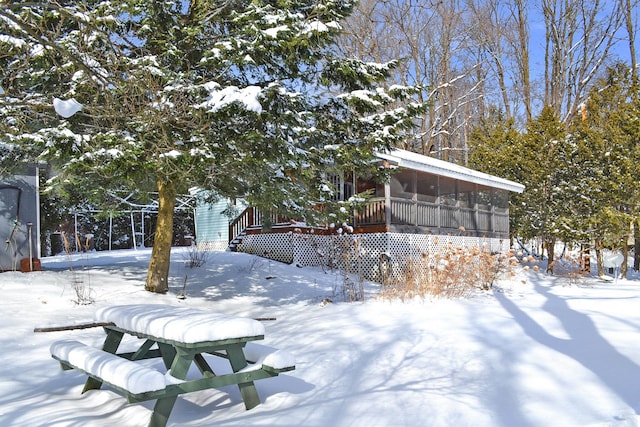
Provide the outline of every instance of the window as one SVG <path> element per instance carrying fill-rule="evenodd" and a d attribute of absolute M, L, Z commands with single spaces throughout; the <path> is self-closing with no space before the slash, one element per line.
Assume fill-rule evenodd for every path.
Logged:
<path fill-rule="evenodd" d="M 341 200 L 342 195 L 341 188 L 341 178 L 339 174 L 330 174 L 327 178 L 332 192 L 330 200 L 337 201 Z"/>
<path fill-rule="evenodd" d="M 343 178 L 343 189 L 342 200 L 347 200 L 354 195 L 353 180 L 353 173 L 351 172 L 345 172 Z"/>

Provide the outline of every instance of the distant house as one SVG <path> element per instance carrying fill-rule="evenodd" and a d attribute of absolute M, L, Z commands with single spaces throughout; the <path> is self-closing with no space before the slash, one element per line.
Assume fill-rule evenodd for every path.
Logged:
<path fill-rule="evenodd" d="M 30 258 L 36 259 L 40 257 L 40 232 L 39 209 L 38 170 L 36 166 L 29 165 L 12 177 L 5 178 L 0 180 L 0 241 L 3 246 L 0 250 L 0 267 L 1 271 L 37 269 L 29 262 Z M 26 264 L 21 266 L 23 259 Z"/>
<path fill-rule="evenodd" d="M 345 200 L 354 194 L 369 190 L 374 194 L 360 211 L 354 212 L 347 233 L 341 233 L 343 229 L 313 228 L 277 218 L 269 218 L 269 227 L 263 227 L 264 220 L 256 209 L 248 207 L 224 229 L 224 219 L 213 217 L 221 208 L 210 209 L 206 224 L 196 223 L 196 240 L 200 247 L 207 249 L 215 246 L 210 243 L 217 235 L 219 243 L 225 235 L 231 250 L 254 253 L 284 262 L 302 265 L 319 265 L 327 262 L 328 257 L 339 258 L 340 247 L 358 246 L 358 260 L 366 276 L 375 280 L 381 259 L 391 259 L 410 256 L 436 250 L 444 245 L 483 245 L 494 251 L 506 251 L 509 247 L 509 192 L 522 192 L 525 188 L 521 184 L 450 163 L 404 150 L 394 150 L 388 153 L 378 153 L 381 166 L 395 169 L 389 183 L 381 184 L 346 173 L 331 177 L 337 191 L 336 198 Z M 196 219 L 202 213 L 203 206 L 197 210 Z M 213 233 L 206 231 L 214 227 L 217 231 Z"/>

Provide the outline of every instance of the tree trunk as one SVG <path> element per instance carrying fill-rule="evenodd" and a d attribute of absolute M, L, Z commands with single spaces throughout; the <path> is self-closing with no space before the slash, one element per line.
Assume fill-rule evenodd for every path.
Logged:
<path fill-rule="evenodd" d="M 153 248 L 146 281 L 145 290 L 157 293 L 166 293 L 168 290 L 168 280 L 170 265 L 170 260 L 173 232 L 174 211 L 176 196 L 176 191 L 175 184 L 170 180 L 164 181 L 158 178 L 159 204 L 157 222 L 154 239 Z"/>
<path fill-rule="evenodd" d="M 544 246 L 546 246 L 548 262 L 546 272 L 552 274 L 553 274 L 553 271 L 555 263 L 555 249 L 556 237 L 546 237 L 543 241 Z"/>
<path fill-rule="evenodd" d="M 633 7 L 630 0 L 626 0 L 623 5 L 624 9 L 625 19 L 628 38 L 629 39 L 630 67 L 632 75 L 632 85 L 635 87 L 638 83 L 638 76 L 636 55 L 635 44 L 635 28 L 633 20 Z M 632 91 L 633 96 L 637 99 L 637 89 Z"/>
<path fill-rule="evenodd" d="M 640 221 L 636 220 L 634 223 L 634 271 L 640 270 Z"/>
<path fill-rule="evenodd" d="M 603 277 L 605 273 L 604 270 L 604 264 L 603 253 L 604 245 L 602 239 L 598 238 L 595 241 L 595 245 L 597 265 L 598 273 L 598 277 Z"/>
<path fill-rule="evenodd" d="M 629 249 L 628 246 L 628 235 L 625 235 L 622 244 L 622 250 L 623 260 L 622 264 L 620 268 L 620 277 L 625 279 L 627 278 L 628 268 Z"/>
<path fill-rule="evenodd" d="M 529 51 L 529 36 L 526 7 L 526 1 L 522 0 L 517 0 L 515 3 L 517 19 L 518 33 L 518 57 L 520 73 L 522 81 L 523 100 L 525 107 L 527 122 L 531 120 L 533 116 L 532 109 L 530 68 Z"/>

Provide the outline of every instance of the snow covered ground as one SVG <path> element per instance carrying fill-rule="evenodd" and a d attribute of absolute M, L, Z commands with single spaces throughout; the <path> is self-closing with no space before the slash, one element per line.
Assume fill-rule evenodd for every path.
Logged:
<path fill-rule="evenodd" d="M 298 268 L 239 253 L 210 253 L 204 267 L 188 268 L 188 251 L 174 249 L 170 294 L 154 295 L 143 290 L 150 250 L 121 251 L 43 258 L 43 272 L 0 274 L 0 426 L 146 426 L 153 403 L 129 404 L 119 394 L 107 389 L 80 394 L 85 378 L 75 371 L 62 371 L 48 351 L 52 341 L 72 338 L 99 347 L 104 336 L 101 328 L 34 334 L 33 328 L 91 321 L 97 308 L 117 304 L 170 304 L 250 317 L 276 317 L 267 323 L 264 343 L 293 353 L 297 370 L 255 383 L 264 403 L 246 412 L 236 386 L 179 396 L 168 425 L 177 426 L 451 426 L 640 426 L 640 280 L 602 282 L 592 278 L 576 282 L 526 271 L 487 293 L 469 299 L 393 303 L 371 299 L 363 303 L 320 303 L 340 284 L 341 276 L 318 268 Z M 177 298 L 186 280 L 186 299 Z M 85 306 L 73 302 L 91 298 L 94 302 Z M 372 284 L 366 289 L 373 294 L 377 286 Z"/>

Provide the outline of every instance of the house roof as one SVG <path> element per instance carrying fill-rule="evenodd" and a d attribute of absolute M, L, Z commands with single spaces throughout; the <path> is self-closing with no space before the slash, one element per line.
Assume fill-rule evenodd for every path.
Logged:
<path fill-rule="evenodd" d="M 387 153 L 378 152 L 377 156 L 395 166 L 415 170 L 465 181 L 514 192 L 521 193 L 524 191 L 524 185 L 505 179 L 481 172 L 455 164 L 401 149 L 394 149 Z"/>

